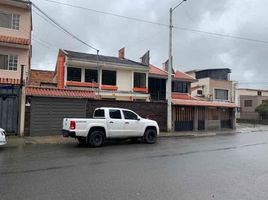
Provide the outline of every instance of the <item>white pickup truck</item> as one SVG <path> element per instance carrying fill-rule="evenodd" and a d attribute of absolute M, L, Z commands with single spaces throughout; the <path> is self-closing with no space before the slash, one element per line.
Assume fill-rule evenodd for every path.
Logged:
<path fill-rule="evenodd" d="M 126 109 L 116 108 L 100 107 L 102 108 L 97 108 L 94 112 L 93 118 L 89 119 L 85 118 L 63 118 L 63 126 L 62 133 L 64 137 L 72 137 L 78 139 L 79 143 L 88 144 L 94 147 L 99 147 L 103 145 L 106 139 L 123 138 L 142 138 L 144 142 L 150 144 L 155 143 L 159 134 L 159 128 L 157 122 L 152 120 L 142 118 L 134 112 Z"/>

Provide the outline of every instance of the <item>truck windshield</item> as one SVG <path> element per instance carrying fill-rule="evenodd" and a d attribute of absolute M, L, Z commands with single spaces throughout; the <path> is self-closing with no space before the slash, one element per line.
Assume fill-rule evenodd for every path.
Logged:
<path fill-rule="evenodd" d="M 95 111 L 93 117 L 96 118 L 104 118 L 104 110 L 102 109 L 98 109 L 96 110 Z"/>

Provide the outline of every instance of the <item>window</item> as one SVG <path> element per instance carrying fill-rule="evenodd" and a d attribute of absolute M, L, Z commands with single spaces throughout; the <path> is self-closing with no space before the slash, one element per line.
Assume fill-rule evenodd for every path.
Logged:
<path fill-rule="evenodd" d="M 18 56 L 14 55 L 0 55 L 0 69 L 7 70 L 17 70 L 18 62 Z"/>
<path fill-rule="evenodd" d="M 105 85 L 111 85 L 116 86 L 116 71 L 102 70 L 102 84 Z"/>
<path fill-rule="evenodd" d="M 69 67 L 67 69 L 67 81 L 72 81 L 81 82 L 81 68 L 77 68 Z"/>
<path fill-rule="evenodd" d="M 218 100 L 228 100 L 228 90 L 220 89 L 215 89 L 215 99 Z"/>
<path fill-rule="evenodd" d="M 262 96 L 262 91 L 258 91 L 257 94 L 258 96 Z"/>
<path fill-rule="evenodd" d="M 130 111 L 123 110 L 124 118 L 130 120 L 137 120 L 138 118 L 138 116 L 134 113 Z"/>
<path fill-rule="evenodd" d="M 98 70 L 86 69 L 85 70 L 85 82 L 94 83 L 98 83 Z"/>
<path fill-rule="evenodd" d="M 121 118 L 121 114 L 120 110 L 111 110 L 113 109 L 109 110 L 109 115 L 111 119 L 121 119 L 122 117 Z"/>
<path fill-rule="evenodd" d="M 172 84 L 172 92 L 187 93 L 188 93 L 188 83 L 186 82 L 173 81 Z"/>
<path fill-rule="evenodd" d="M 20 19 L 20 15 L 15 14 L 11 14 L 0 12 L 0 27 L 12 29 L 19 30 Z"/>
<path fill-rule="evenodd" d="M 199 95 L 203 95 L 203 91 L 201 90 L 197 90 L 197 94 Z"/>
<path fill-rule="evenodd" d="M 134 72 L 134 87 L 137 88 L 146 88 L 146 74 L 144 73 L 140 73 Z"/>
<path fill-rule="evenodd" d="M 252 100 L 245 100 L 244 102 L 244 106 L 247 107 L 252 107 Z"/>
<path fill-rule="evenodd" d="M 99 110 L 95 110 L 94 115 L 95 118 L 104 118 L 105 117 L 104 114 L 104 110 L 102 109 L 97 109 Z"/>
<path fill-rule="evenodd" d="M 9 68 L 7 69 L 12 70 L 17 70 L 18 60 L 18 56 L 11 55 L 10 57 L 9 55 L 9 66 L 8 64 Z"/>

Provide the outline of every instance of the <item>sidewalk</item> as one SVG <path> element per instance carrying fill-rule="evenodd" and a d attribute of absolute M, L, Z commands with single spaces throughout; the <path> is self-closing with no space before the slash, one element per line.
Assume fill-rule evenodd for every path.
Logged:
<path fill-rule="evenodd" d="M 218 131 L 191 131 L 173 132 L 162 132 L 160 133 L 160 137 L 204 137 L 220 135 L 224 135 L 242 133 L 246 133 L 255 132 L 268 131 L 268 125 L 262 125 L 244 124 L 237 124 L 237 128 L 235 130 L 231 129 L 227 129 Z"/>
<path fill-rule="evenodd" d="M 268 131 L 268 125 L 261 125 L 241 124 L 237 124 L 237 129 L 235 130 L 230 129 L 219 131 L 200 131 L 192 132 L 194 131 L 176 132 L 162 132 L 160 133 L 160 137 L 206 137 L 220 135 L 224 135 L 242 133 L 257 132 L 264 131 Z M 55 135 L 53 136 L 42 136 L 26 137 L 8 136 L 8 145 L 11 146 L 15 146 L 29 144 L 34 144 L 32 145 L 39 144 L 68 144 L 77 143 L 76 139 L 70 138 L 65 138 L 61 135 Z"/>

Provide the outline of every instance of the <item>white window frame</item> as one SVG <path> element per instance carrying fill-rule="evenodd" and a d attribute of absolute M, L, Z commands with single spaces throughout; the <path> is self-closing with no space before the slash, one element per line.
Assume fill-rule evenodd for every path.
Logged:
<path fill-rule="evenodd" d="M 213 93 L 214 93 L 213 97 L 214 101 L 222 101 L 229 102 L 230 100 L 230 90 L 228 88 L 213 88 Z M 220 90 L 224 90 L 228 91 L 228 99 L 227 100 L 223 99 L 216 99 L 216 91 L 217 89 Z"/>
<path fill-rule="evenodd" d="M 6 69 L 0 69 L 1 70 L 17 71 L 18 67 L 18 62 L 19 60 L 18 55 L 5 55 L 3 56 L 8 56 L 8 60 L 7 67 Z"/>

